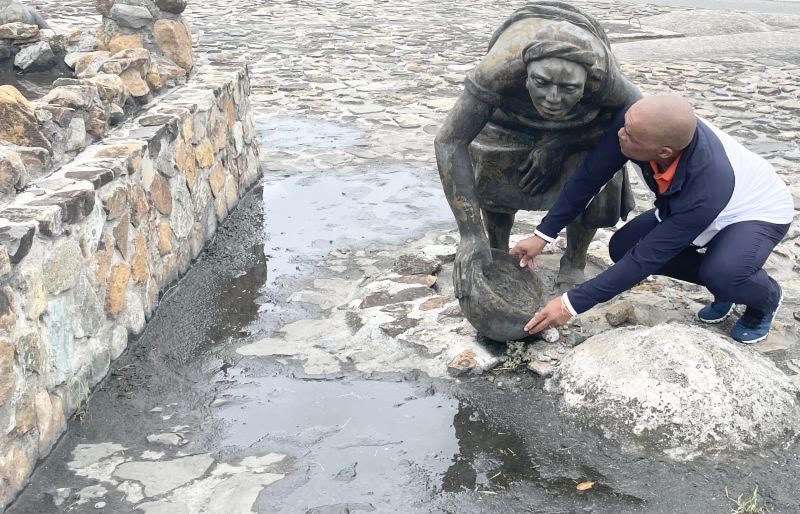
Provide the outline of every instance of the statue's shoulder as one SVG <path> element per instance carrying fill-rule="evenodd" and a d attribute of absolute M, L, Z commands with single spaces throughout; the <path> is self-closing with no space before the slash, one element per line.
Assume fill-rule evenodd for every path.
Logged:
<path fill-rule="evenodd" d="M 520 81 L 524 82 L 525 68 L 522 58 L 524 50 L 535 41 L 535 34 L 550 22 L 546 20 L 531 18 L 515 21 L 499 35 L 469 77 L 480 87 L 502 94 L 522 85 Z"/>

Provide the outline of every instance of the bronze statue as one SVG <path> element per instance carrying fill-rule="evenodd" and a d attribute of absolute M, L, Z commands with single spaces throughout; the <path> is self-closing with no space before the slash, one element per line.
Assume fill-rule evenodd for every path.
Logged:
<path fill-rule="evenodd" d="M 0 25 L 9 23 L 18 22 L 37 26 L 41 29 L 47 29 L 51 28 L 35 8 L 23 4 L 12 0 L 0 0 Z"/>
<path fill-rule="evenodd" d="M 460 299 L 471 294 L 473 285 L 472 267 L 485 270 L 492 261 L 490 248 L 508 251 L 510 233 L 517 210 L 547 210 L 552 206 L 563 185 L 606 130 L 615 113 L 641 96 L 637 88 L 622 75 L 603 30 L 595 19 L 569 4 L 553 1 L 543 1 L 530 4 L 514 13 L 493 35 L 486 55 L 465 79 L 465 89 L 447 117 L 436 138 L 435 147 L 441 182 L 458 225 L 461 238 L 454 266 L 455 295 Z M 582 215 L 567 227 L 567 248 L 561 260 L 558 282 L 571 285 L 582 282 L 588 246 L 598 228 L 613 226 L 633 209 L 634 202 L 626 170 L 622 168 L 615 177 L 588 205 Z"/>

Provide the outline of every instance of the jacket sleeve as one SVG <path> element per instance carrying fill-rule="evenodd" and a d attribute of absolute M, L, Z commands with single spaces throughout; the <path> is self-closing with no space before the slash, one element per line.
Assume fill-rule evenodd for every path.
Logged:
<path fill-rule="evenodd" d="M 592 199 L 601 189 L 628 160 L 621 152 L 618 136 L 618 132 L 624 124 L 624 116 L 627 111 L 627 106 L 617 114 L 608 130 L 600 141 L 589 153 L 564 186 L 559 196 L 553 206 L 536 229 L 535 234 L 552 243 L 557 237 L 559 232 L 584 211 Z"/>
<path fill-rule="evenodd" d="M 657 273 L 662 266 L 690 245 L 692 241 L 710 225 L 727 203 L 725 197 L 708 190 L 709 184 L 688 183 L 684 186 L 693 189 L 692 200 L 685 205 L 679 206 L 642 239 L 621 259 L 602 273 L 567 292 L 568 303 L 577 314 L 585 312 L 595 305 L 609 300 L 618 294 L 629 289 L 648 276 Z"/>

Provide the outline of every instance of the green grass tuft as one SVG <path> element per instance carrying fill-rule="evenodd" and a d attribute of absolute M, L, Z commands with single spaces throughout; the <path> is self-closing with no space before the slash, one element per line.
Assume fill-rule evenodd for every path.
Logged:
<path fill-rule="evenodd" d="M 741 495 L 735 499 L 730 496 L 726 487 L 726 497 L 735 505 L 731 510 L 731 514 L 766 514 L 769 512 L 765 506 L 759 505 L 758 486 L 756 487 L 751 495 L 745 498 Z"/>

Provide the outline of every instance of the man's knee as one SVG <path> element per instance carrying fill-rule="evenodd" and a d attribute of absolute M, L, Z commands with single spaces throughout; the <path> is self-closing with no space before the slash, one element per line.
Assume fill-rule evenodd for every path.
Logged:
<path fill-rule="evenodd" d="M 612 235 L 609 241 L 609 255 L 612 261 L 615 263 L 622 259 L 624 256 L 630 249 L 633 245 L 629 239 L 625 237 L 623 231 L 619 231 Z"/>
<path fill-rule="evenodd" d="M 659 224 L 652 211 L 649 211 L 641 214 L 618 229 L 612 236 L 609 242 L 609 254 L 612 261 L 616 263 L 648 233 Z"/>
<path fill-rule="evenodd" d="M 724 296 L 728 293 L 742 284 L 752 275 L 753 271 L 746 268 L 731 261 L 707 260 L 703 264 L 698 271 L 698 276 L 701 283 L 714 294 L 718 296 Z"/>

